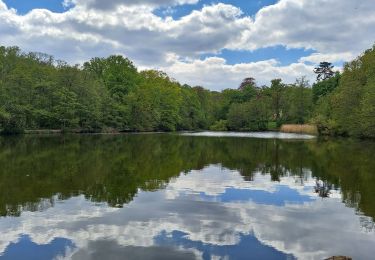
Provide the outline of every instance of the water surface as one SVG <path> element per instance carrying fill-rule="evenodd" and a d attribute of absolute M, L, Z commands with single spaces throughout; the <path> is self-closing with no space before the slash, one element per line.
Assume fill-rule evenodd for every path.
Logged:
<path fill-rule="evenodd" d="M 302 139 L 313 139 L 316 137 L 312 135 L 302 134 L 291 133 L 273 132 L 222 132 L 210 131 L 206 131 L 204 132 L 190 132 L 184 133 L 181 135 L 190 136 L 212 137 L 239 137 L 244 138 L 246 137 L 251 138 L 272 139 L 293 139 L 297 140 Z"/>
<path fill-rule="evenodd" d="M 9 137 L 0 139 L 0 259 L 125 259 L 176 259 L 321 259 L 334 255 L 346 255 L 358 259 L 373 259 L 375 240 L 374 226 L 375 208 L 375 160 L 375 143 L 345 140 L 323 141 L 316 139 L 263 139 L 248 137 L 222 137 L 190 136 L 170 134 L 154 134 L 150 135 L 41 136 Z"/>

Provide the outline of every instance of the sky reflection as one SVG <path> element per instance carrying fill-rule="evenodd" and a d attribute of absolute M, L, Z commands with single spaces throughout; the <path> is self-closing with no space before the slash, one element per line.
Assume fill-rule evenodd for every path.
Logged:
<path fill-rule="evenodd" d="M 191 136 L 212 137 L 235 137 L 242 138 L 246 137 L 251 138 L 272 139 L 294 139 L 298 140 L 305 139 L 312 139 L 316 138 L 316 137 L 312 135 L 302 134 L 288 133 L 276 132 L 221 132 L 203 131 L 205 132 L 200 132 L 184 133 L 181 135 L 187 136 Z"/>
<path fill-rule="evenodd" d="M 314 192 L 315 179 L 311 177 L 311 172 L 305 169 L 302 183 L 300 176 L 288 175 L 280 178 L 280 182 L 272 182 L 269 174 L 255 173 L 252 181 L 245 181 L 239 172 L 224 168 L 219 165 L 211 165 L 201 170 L 193 171 L 171 180 L 165 188 L 153 192 L 139 191 L 134 200 L 120 208 L 109 207 L 106 203 L 92 203 L 83 196 L 78 196 L 59 202 L 43 211 L 35 212 L 23 211 L 20 217 L 0 217 L 0 259 L 23 259 L 25 255 L 42 255 L 48 259 L 59 257 L 78 259 L 100 259 L 104 256 L 114 259 L 125 255 L 130 259 L 293 259 L 322 259 L 336 254 L 352 256 L 356 259 L 371 259 L 375 237 L 374 233 L 363 230 L 360 220 L 354 209 L 344 206 L 339 195 L 323 199 Z"/>
<path fill-rule="evenodd" d="M 2 259 L 11 259 L 48 260 L 56 258 L 65 258 L 67 251 L 73 250 L 75 247 L 71 240 L 66 239 L 62 238 L 54 238 L 50 243 L 46 244 L 38 244 L 32 241 L 28 235 L 21 235 L 18 240 L 18 241 L 10 243 L 6 249 L 1 256 Z"/>

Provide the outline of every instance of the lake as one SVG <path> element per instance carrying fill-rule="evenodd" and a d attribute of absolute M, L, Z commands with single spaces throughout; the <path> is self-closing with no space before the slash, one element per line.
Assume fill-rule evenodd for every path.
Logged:
<path fill-rule="evenodd" d="M 0 139 L 0 259 L 231 259 L 322 259 L 335 255 L 344 255 L 359 259 L 374 259 L 375 247 L 375 142 L 349 140 L 321 140 L 307 136 L 295 136 L 266 133 L 265 135 L 195 134 L 179 134 L 80 135 L 4 137 Z"/>

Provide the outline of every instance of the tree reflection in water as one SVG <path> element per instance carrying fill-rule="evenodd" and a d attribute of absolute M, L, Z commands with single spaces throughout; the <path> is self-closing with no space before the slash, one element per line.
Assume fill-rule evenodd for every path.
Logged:
<path fill-rule="evenodd" d="M 366 259 L 375 240 L 373 235 L 375 210 L 374 199 L 375 178 L 373 171 L 375 164 L 371 159 L 375 151 L 375 144 L 347 140 L 325 141 L 313 140 L 305 141 L 268 139 L 191 137 L 172 134 L 145 135 L 29 136 L 0 139 L 0 214 L 10 218 L 1 218 L 2 235 L 0 239 L 0 252 L 25 252 L 27 245 L 42 251 L 47 248 L 60 251 L 67 244 L 76 249 L 75 255 L 77 259 L 90 258 L 93 251 L 101 256 L 109 253 L 136 257 L 157 254 L 164 259 L 185 257 L 190 259 L 202 253 L 204 259 L 214 256 L 225 258 L 228 254 L 233 258 L 251 255 L 259 259 L 280 258 L 322 259 L 338 252 Z M 54 244 L 52 239 L 61 237 L 59 244 Z M 28 239 L 20 239 L 19 234 L 29 235 Z M 335 242 L 340 236 L 340 243 Z"/>
<path fill-rule="evenodd" d="M 133 200 L 139 189 L 150 191 L 161 189 L 173 178 L 177 177 L 182 172 L 201 169 L 209 164 L 219 164 L 229 169 L 239 171 L 245 181 L 252 181 L 256 172 L 271 176 L 271 180 L 277 182 L 284 176 L 294 176 L 296 181 L 302 185 L 310 178 L 316 178 L 315 192 L 321 197 L 329 198 L 332 190 L 340 190 L 343 202 L 350 207 L 356 208 L 359 213 L 374 219 L 375 213 L 375 178 L 373 172 L 375 161 L 371 159 L 375 153 L 375 144 L 370 142 L 343 140 L 322 141 L 316 140 L 303 141 L 242 138 L 215 138 L 182 136 L 174 134 L 157 134 L 155 135 L 133 135 L 43 136 L 39 137 L 33 136 L 0 138 L 0 215 L 18 216 L 23 210 L 38 211 L 54 206 L 55 199 L 62 200 L 82 194 L 88 199 L 95 202 L 107 202 L 110 206 L 119 207 Z"/>
<path fill-rule="evenodd" d="M 316 192 L 319 196 L 320 197 L 324 198 L 328 198 L 331 192 L 332 186 L 332 184 L 331 184 L 326 181 L 316 180 L 316 184 L 314 188 L 315 190 L 315 194 Z"/>

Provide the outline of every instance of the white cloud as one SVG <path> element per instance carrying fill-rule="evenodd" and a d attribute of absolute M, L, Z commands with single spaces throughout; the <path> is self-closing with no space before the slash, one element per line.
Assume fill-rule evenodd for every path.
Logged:
<path fill-rule="evenodd" d="M 6 8 L 8 7 L 4 4 L 6 3 L 3 3 L 1 0 L 0 3 L 0 11 L 8 9 Z"/>
<path fill-rule="evenodd" d="M 114 53 L 126 55 L 142 68 L 163 68 L 182 83 L 203 85 L 212 89 L 220 89 L 237 86 L 243 77 L 254 76 L 260 84 L 268 83 L 271 79 L 280 77 L 289 82 L 300 76 L 306 75 L 313 80 L 312 70 L 305 62 L 317 63 L 321 59 L 329 59 L 333 61 L 348 61 L 373 44 L 375 32 L 375 6 L 372 0 L 355 1 L 349 0 L 280 0 L 276 4 L 262 8 L 253 18 L 244 16 L 240 7 L 220 3 L 206 6 L 178 19 L 159 17 L 152 12 L 159 7 L 171 7 L 183 4 L 195 4 L 199 0 L 148 0 L 132 1 L 67 0 L 64 4 L 74 4 L 69 10 L 61 14 L 39 9 L 31 11 L 25 15 L 18 15 L 15 10 L 6 8 L 4 2 L 0 0 L 0 45 L 17 45 L 25 50 L 45 52 L 55 55 L 59 59 L 65 59 L 71 63 L 82 62 L 94 56 L 106 56 Z M 222 49 L 241 50 L 255 50 L 265 47 L 279 45 L 289 48 L 299 48 L 314 49 L 316 53 L 286 66 L 279 65 L 276 58 L 269 60 L 231 65 L 226 64 L 224 59 L 213 57 L 203 60 L 198 59 L 201 54 L 219 53 Z M 170 56 L 179 57 L 171 61 Z"/>
<path fill-rule="evenodd" d="M 85 6 L 86 8 L 90 8 L 102 10 L 106 10 L 116 8 L 119 6 L 140 6 L 138 5 L 147 6 L 153 8 L 161 7 L 166 6 L 166 7 L 187 4 L 195 4 L 200 0 L 125 0 L 127 1 L 121 0 L 109 0 L 105 1 L 99 0 L 64 0 L 63 3 L 66 6 Z"/>
<path fill-rule="evenodd" d="M 280 0 L 278 3 L 261 9 L 256 15 L 254 23 L 251 29 L 247 33 L 241 44 L 249 48 L 254 49 L 266 46 L 273 46 L 276 44 L 281 44 L 291 48 L 295 47 L 300 48 L 311 48 L 323 53 L 328 53 L 353 52 L 357 54 L 365 49 L 371 47 L 375 40 L 370 35 L 375 35 L 375 17 L 373 14 L 375 10 L 375 6 L 372 0 L 355 1 L 349 0 L 317 0 L 313 1 L 307 0 Z"/>
<path fill-rule="evenodd" d="M 350 52 L 345 52 L 341 53 L 334 53 L 332 54 L 314 53 L 309 56 L 299 58 L 299 62 L 310 62 L 316 64 L 317 64 L 322 61 L 325 61 L 333 63 L 338 62 L 348 61 L 353 59 L 356 57 Z"/>
<path fill-rule="evenodd" d="M 216 57 L 211 57 L 204 60 L 181 61 L 176 60 L 168 66 L 160 68 L 175 78 L 193 85 L 198 85 L 207 87 L 213 90 L 221 90 L 227 88 L 238 87 L 243 79 L 250 76 L 255 76 L 258 85 L 269 85 L 270 80 L 276 78 L 281 78 L 287 83 L 293 83 L 297 77 L 308 76 L 308 80 L 314 81 L 314 75 L 312 75 L 313 67 L 302 63 L 295 63 L 285 66 L 280 65 L 275 59 L 249 63 L 243 63 L 232 65 L 227 64 L 224 59 Z"/>
<path fill-rule="evenodd" d="M 179 20 L 174 20 L 170 18 L 163 19 L 153 14 L 151 9 L 144 7 L 126 7 L 122 6 L 113 11 L 87 9 L 83 6 L 77 6 L 62 14 L 58 14 L 45 10 L 34 10 L 23 16 L 18 15 L 10 10 L 1 13 L 0 19 L 7 23 L 0 25 L 0 30 L 7 26 L 15 28 L 18 32 L 9 31 L 2 40 L 1 44 L 10 45 L 19 45 L 27 50 L 50 52 L 60 58 L 67 58 L 70 62 L 83 61 L 79 58 L 89 58 L 100 53 L 108 55 L 114 53 L 122 53 L 134 60 L 140 65 L 161 64 L 165 63 L 166 54 L 171 52 L 186 57 L 195 57 L 202 53 L 218 51 L 232 40 L 240 36 L 247 18 L 239 18 L 241 10 L 231 5 L 218 4 L 213 6 L 208 6 L 199 11 L 195 11 Z M 63 51 L 69 46 L 70 51 Z M 70 52 L 74 55 L 66 55 Z M 36 46 L 35 41 L 40 43 Z M 53 46 L 48 45 L 51 41 Z"/>

